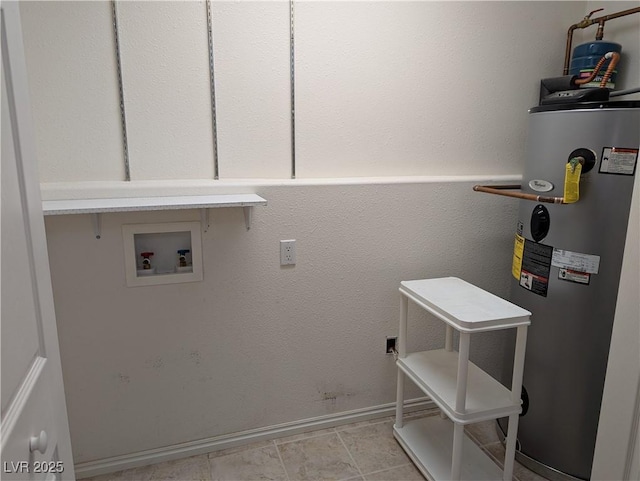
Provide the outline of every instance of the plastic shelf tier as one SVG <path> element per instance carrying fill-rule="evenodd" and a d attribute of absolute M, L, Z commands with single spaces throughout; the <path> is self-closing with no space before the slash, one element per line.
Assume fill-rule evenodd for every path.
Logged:
<path fill-rule="evenodd" d="M 518 416 L 521 411 L 520 397 L 527 327 L 530 323 L 529 312 L 458 278 L 445 278 L 408 281 L 400 283 L 401 307 L 399 336 L 397 409 L 394 435 L 424 475 L 431 480 L 485 479 L 490 480 L 502 479 L 510 481 L 512 477 Z M 508 389 L 469 360 L 470 334 L 508 328 L 517 328 L 512 384 L 512 390 Z M 445 345 L 443 349 L 406 353 L 408 300 L 445 322 L 446 328 Z M 504 469 L 502 472 L 479 448 L 464 435 L 464 425 L 509 416 Z M 439 406 L 443 416 L 403 422 L 404 385 L 405 377 L 409 378 Z M 459 343 L 457 352 L 453 347 L 453 330 L 459 331 Z"/>

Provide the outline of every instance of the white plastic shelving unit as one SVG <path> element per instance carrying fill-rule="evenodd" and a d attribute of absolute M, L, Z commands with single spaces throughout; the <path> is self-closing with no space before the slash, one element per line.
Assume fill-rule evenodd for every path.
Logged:
<path fill-rule="evenodd" d="M 521 390 L 527 329 L 531 313 L 458 278 L 449 277 L 400 282 L 401 302 L 398 359 L 398 375 L 396 417 L 394 436 L 427 479 L 436 481 L 453 480 L 512 480 L 518 419 L 521 408 Z M 470 334 L 516 327 L 517 331 L 511 391 L 469 360 Z M 408 300 L 435 316 L 446 324 L 445 348 L 439 350 L 406 353 Z M 504 467 L 503 471 L 464 434 L 464 425 L 507 416 L 509 420 Z M 442 415 L 403 422 L 404 384 L 405 375 L 427 394 L 442 411 Z M 458 352 L 453 349 L 453 329 L 459 332 Z"/>
<path fill-rule="evenodd" d="M 246 227 L 249 231 L 251 224 L 252 210 L 253 206 L 267 205 L 267 200 L 255 194 L 225 194 L 222 195 L 181 196 L 92 199 L 80 199 L 43 201 L 43 215 L 88 214 L 94 214 L 94 229 L 96 238 L 100 238 L 101 223 L 100 216 L 103 213 L 135 211 L 164 210 L 191 209 L 200 209 L 203 228 L 206 233 L 209 224 L 208 213 L 210 208 L 236 207 L 243 207 Z"/>

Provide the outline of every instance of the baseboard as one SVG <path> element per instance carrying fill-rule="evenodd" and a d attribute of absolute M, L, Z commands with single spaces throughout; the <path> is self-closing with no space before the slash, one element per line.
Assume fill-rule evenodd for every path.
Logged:
<path fill-rule="evenodd" d="M 79 464 L 75 465 L 76 478 L 80 479 L 123 470 L 207 453 L 264 440 L 268 440 L 332 427 L 394 415 L 396 403 L 388 403 L 381 405 L 334 414 L 327 415 L 219 436 L 183 443 L 168 446 Z M 423 397 L 405 401 L 405 413 L 436 407 L 434 403 L 427 397 Z"/>

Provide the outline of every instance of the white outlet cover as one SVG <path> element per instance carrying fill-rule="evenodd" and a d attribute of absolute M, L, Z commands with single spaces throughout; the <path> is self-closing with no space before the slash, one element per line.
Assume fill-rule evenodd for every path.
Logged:
<path fill-rule="evenodd" d="M 289 265 L 296 265 L 296 248 L 295 239 L 288 240 L 280 240 L 280 266 Z"/>

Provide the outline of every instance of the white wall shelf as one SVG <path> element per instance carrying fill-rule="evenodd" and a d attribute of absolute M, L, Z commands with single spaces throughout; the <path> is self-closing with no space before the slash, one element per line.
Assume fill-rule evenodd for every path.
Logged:
<path fill-rule="evenodd" d="M 500 471 L 464 434 L 464 425 L 509 416 L 504 469 L 501 475 L 504 481 L 512 480 L 518 418 L 521 408 L 521 389 L 527 328 L 530 323 L 529 312 L 460 279 L 451 277 L 400 282 L 401 299 L 398 359 L 398 383 L 394 435 L 423 474 L 432 481 L 470 479 L 500 479 Z M 517 328 L 512 384 L 510 391 L 469 360 L 470 334 L 507 328 Z M 445 348 L 436 350 L 406 353 L 408 300 L 434 315 L 446 325 Z M 404 422 L 403 411 L 405 375 L 440 407 L 442 418 Z M 453 348 L 453 330 L 459 331 L 459 344 L 457 353 Z"/>
<path fill-rule="evenodd" d="M 93 214 L 95 238 L 100 238 L 101 232 L 101 214 L 106 213 L 161 210 L 200 209 L 203 229 L 206 233 L 209 226 L 209 208 L 218 208 L 242 207 L 244 212 L 245 224 L 248 231 L 251 227 L 252 215 L 252 207 L 267 205 L 267 200 L 255 194 L 226 194 L 222 195 L 183 196 L 89 199 L 51 200 L 43 201 L 43 215 L 58 215 Z"/>

